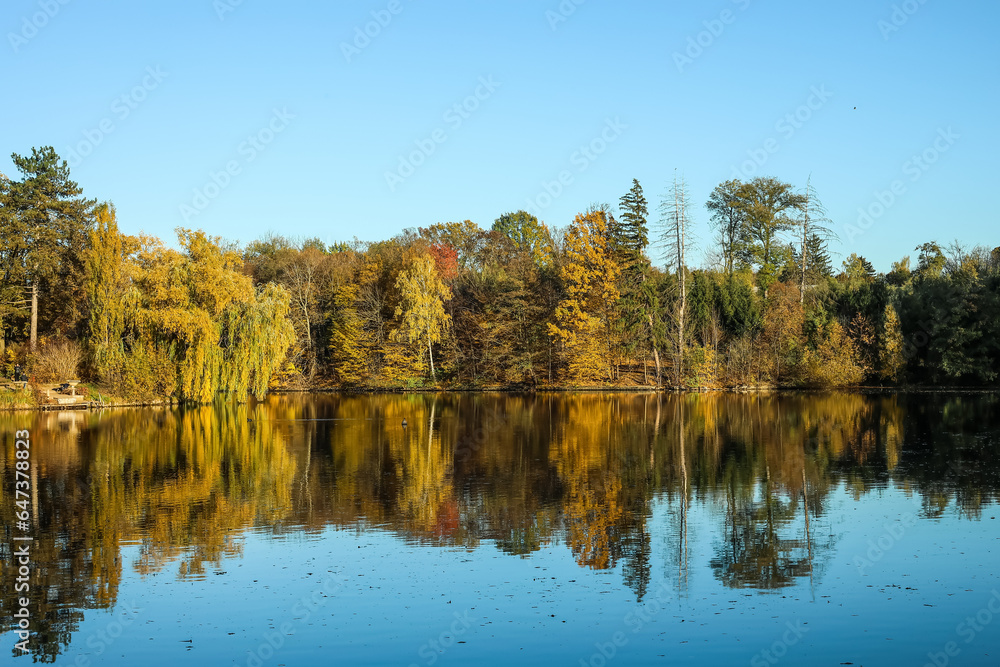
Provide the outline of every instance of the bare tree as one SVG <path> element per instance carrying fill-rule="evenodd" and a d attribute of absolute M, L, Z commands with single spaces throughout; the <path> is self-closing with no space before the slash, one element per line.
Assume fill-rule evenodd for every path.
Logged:
<path fill-rule="evenodd" d="M 676 385 L 680 385 L 683 377 L 683 363 L 686 346 L 686 311 L 687 301 L 686 256 L 691 243 L 690 222 L 688 216 L 690 207 L 686 181 L 681 177 L 679 181 L 675 173 L 673 184 L 660 207 L 661 217 L 661 241 L 664 246 L 668 268 L 673 267 L 676 272 L 678 281 L 678 302 L 673 316 L 676 339 L 674 347 L 675 358 L 674 367 Z"/>
<path fill-rule="evenodd" d="M 832 222 L 827 216 L 827 211 L 818 197 L 812 185 L 810 176 L 803 194 L 805 199 L 802 205 L 801 242 L 800 273 L 800 303 L 804 302 L 807 268 L 812 265 L 813 259 L 810 255 L 810 245 L 820 242 L 824 242 L 837 237 L 830 227 Z"/>

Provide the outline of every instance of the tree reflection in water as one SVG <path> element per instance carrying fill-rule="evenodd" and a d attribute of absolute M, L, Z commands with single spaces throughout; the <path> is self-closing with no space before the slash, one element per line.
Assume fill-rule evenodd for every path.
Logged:
<path fill-rule="evenodd" d="M 124 566 L 143 576 L 171 568 L 180 579 L 199 579 L 241 553 L 239 536 L 248 529 L 318 533 L 331 526 L 389 531 L 412 543 L 473 548 L 485 542 L 512 556 L 525 557 L 543 548 L 565 543 L 581 568 L 618 569 L 638 600 L 646 596 L 658 554 L 681 595 L 703 566 L 691 563 L 689 546 L 696 532 L 717 533 L 708 570 L 728 587 L 769 590 L 820 577 L 835 542 L 828 529 L 818 540 L 815 526 L 825 520 L 830 493 L 846 488 L 858 498 L 891 484 L 919 495 L 924 516 L 939 516 L 949 505 L 975 520 L 985 504 L 997 502 L 1000 473 L 997 397 L 993 395 L 893 394 L 747 395 L 568 394 L 550 395 L 418 395 L 272 396 L 261 404 L 80 413 L 25 413 L 0 415 L 0 431 L 31 428 L 36 445 L 31 454 L 37 481 L 33 587 L 39 660 L 52 661 L 66 647 L 87 609 L 108 609 L 116 603 Z M 4 495 L 14 488 L 14 443 L 8 438 L 0 452 L 0 487 Z M 11 581 L 10 534 L 3 546 L 0 576 Z M 8 627 L 15 591 L 5 585 L 0 597 Z M 13 526 L 13 502 L 0 503 L 3 526 Z M 122 565 L 122 546 L 139 545 L 136 561 Z"/>

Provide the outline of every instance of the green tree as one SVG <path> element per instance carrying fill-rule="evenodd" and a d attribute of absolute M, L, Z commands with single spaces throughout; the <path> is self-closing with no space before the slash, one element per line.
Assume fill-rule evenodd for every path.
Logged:
<path fill-rule="evenodd" d="M 796 227 L 797 223 L 794 215 L 801 212 L 806 205 L 807 199 L 805 195 L 795 193 L 791 185 L 770 177 L 758 177 L 740 187 L 738 192 L 739 206 L 746 217 L 747 235 L 751 242 L 748 248 L 750 259 L 759 266 L 758 280 L 765 293 L 774 280 L 780 264 L 776 255 L 781 245 L 779 241 L 781 234 Z"/>
<path fill-rule="evenodd" d="M 509 237 L 517 250 L 529 253 L 539 267 L 551 263 L 552 240 L 548 228 L 534 216 L 522 210 L 511 213 L 506 213 L 498 218 L 494 223 L 492 229 Z"/>
<path fill-rule="evenodd" d="M 30 303 L 30 345 L 33 350 L 37 343 L 40 300 L 45 296 L 54 297 L 61 292 L 62 299 L 54 299 L 50 321 L 57 320 L 60 314 L 76 307 L 79 300 L 72 291 L 82 283 L 84 257 L 94 201 L 83 199 L 81 187 L 71 179 L 68 165 L 50 146 L 33 150 L 30 156 L 12 155 L 12 160 L 23 177 L 18 182 L 0 178 L 0 205 L 4 231 L 0 245 L 0 299 L 17 308 Z"/>
<path fill-rule="evenodd" d="M 648 205 L 641 186 L 637 179 L 633 179 L 633 185 L 629 192 L 622 196 L 620 200 L 622 235 L 625 248 L 632 261 L 639 260 L 648 245 Z"/>
<path fill-rule="evenodd" d="M 918 259 L 918 266 L 916 270 L 917 275 L 922 278 L 930 278 L 940 276 L 943 271 L 946 264 L 946 259 L 939 245 L 935 242 L 929 242 L 923 244 L 914 249 L 920 252 Z"/>
<path fill-rule="evenodd" d="M 741 192 L 744 185 L 740 180 L 729 180 L 715 187 L 705 207 L 710 211 L 710 224 L 716 231 L 717 241 L 720 246 L 725 274 L 731 276 L 740 257 L 745 255 L 748 233 L 746 208 L 742 205 Z"/>

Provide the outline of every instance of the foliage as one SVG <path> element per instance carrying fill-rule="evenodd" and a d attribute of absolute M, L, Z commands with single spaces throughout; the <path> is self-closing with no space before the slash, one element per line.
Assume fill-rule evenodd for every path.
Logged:
<path fill-rule="evenodd" d="M 539 387 L 561 385 L 661 386 L 668 376 L 676 386 L 829 385 L 880 382 L 988 385 L 1000 379 L 1000 248 L 929 242 L 918 246 L 915 266 L 905 257 L 883 275 L 864 257 L 852 253 L 834 278 L 827 246 L 831 226 L 809 181 L 799 192 L 781 180 L 765 177 L 719 183 L 705 203 L 717 236 L 703 268 L 690 265 L 690 206 L 683 180 L 660 203 L 664 214 L 658 240 L 669 261 L 650 261 L 647 200 L 637 179 L 619 201 L 619 219 L 609 204 L 595 204 L 560 230 L 523 211 L 503 214 L 487 231 L 470 221 L 438 223 L 377 242 L 333 242 L 268 235 L 242 248 L 199 231 L 180 229 L 175 248 L 155 238 L 122 234 L 113 204 L 87 200 L 51 147 L 13 158 L 21 177 L 0 180 L 0 365 L 8 377 L 18 363 L 27 371 L 34 341 L 78 341 L 85 355 L 78 371 L 47 367 L 54 348 L 39 349 L 31 366 L 38 376 L 80 375 L 110 395 L 136 401 L 166 398 L 202 404 L 228 394 L 242 401 L 277 387 Z"/>
<path fill-rule="evenodd" d="M 411 343 L 426 341 L 431 376 L 436 382 L 436 374 L 433 358 L 433 345 L 441 340 L 442 334 L 450 320 L 444 309 L 444 301 L 451 299 L 451 294 L 438 275 L 432 256 L 423 255 L 415 259 L 409 269 L 400 274 L 396 284 L 401 296 L 401 301 L 395 312 L 396 317 L 402 316 L 402 325 L 398 336 Z"/>
<path fill-rule="evenodd" d="M 573 384 L 584 384 L 602 379 L 612 380 L 609 364 L 610 343 L 612 328 L 613 307 L 619 297 L 617 283 L 620 267 L 614 260 L 613 251 L 607 234 L 608 218 L 604 211 L 594 211 L 587 214 L 578 214 L 566 234 L 563 251 L 564 257 L 560 272 L 565 296 L 556 309 L 554 321 L 548 325 L 549 335 L 561 344 L 564 357 L 563 377 Z"/>
<path fill-rule="evenodd" d="M 75 341 L 65 340 L 47 340 L 43 339 L 38 348 L 30 357 L 29 372 L 36 382 L 44 383 L 59 382 L 69 380 L 78 380 L 80 375 L 78 371 L 83 355 L 79 345 Z"/>

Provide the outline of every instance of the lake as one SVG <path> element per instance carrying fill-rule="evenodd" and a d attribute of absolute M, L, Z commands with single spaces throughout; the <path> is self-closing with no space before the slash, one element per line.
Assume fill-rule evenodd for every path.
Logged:
<path fill-rule="evenodd" d="M 17 549 L 30 544 L 30 653 L 12 664 L 36 660 L 65 665 L 419 665 L 865 665 L 1000 665 L 1000 397 L 992 393 L 813 394 L 481 394 L 275 395 L 256 405 L 1 414 L 3 654 L 17 656 Z M 30 431 L 30 528 L 17 528 L 15 431 Z"/>

